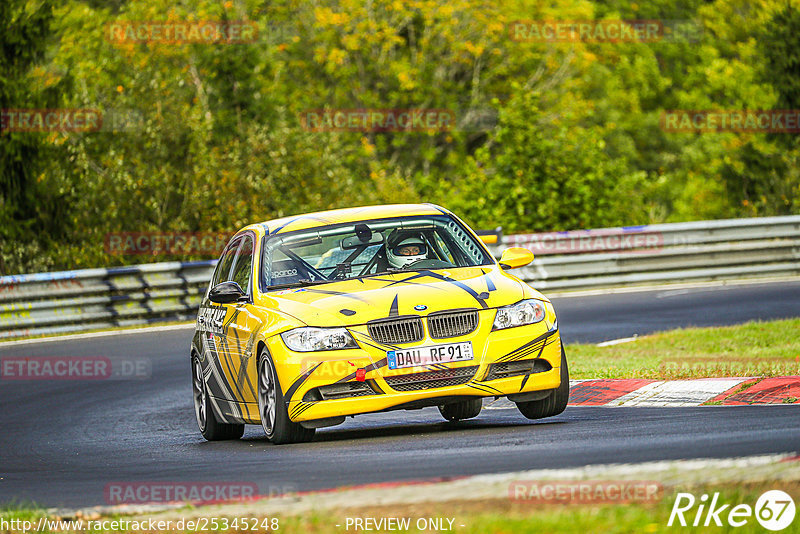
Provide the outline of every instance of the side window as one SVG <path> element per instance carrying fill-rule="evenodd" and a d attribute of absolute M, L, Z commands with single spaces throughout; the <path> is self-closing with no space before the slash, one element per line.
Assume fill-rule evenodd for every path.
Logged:
<path fill-rule="evenodd" d="M 246 294 L 251 294 L 251 286 L 250 282 L 252 269 L 253 247 L 253 239 L 249 236 L 245 236 L 237 255 L 235 264 L 231 280 L 239 284 Z"/>
<path fill-rule="evenodd" d="M 218 263 L 212 279 L 212 287 L 222 282 L 227 281 L 231 266 L 236 255 L 236 252 L 242 240 L 238 240 L 228 245 L 228 246 L 223 253 Z"/>

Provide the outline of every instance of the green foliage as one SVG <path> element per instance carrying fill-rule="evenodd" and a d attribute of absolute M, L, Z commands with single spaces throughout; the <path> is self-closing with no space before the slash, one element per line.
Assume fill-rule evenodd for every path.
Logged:
<path fill-rule="evenodd" d="M 799 148 L 796 135 L 727 132 L 710 134 L 665 132 L 658 123 L 664 109 L 800 109 L 798 11 L 784 0 L 658 0 L 641 5 L 617 0 L 578 0 L 490 2 L 486 0 L 402 0 L 307 2 L 244 0 L 198 0 L 194 2 L 65 0 L 7 0 L 0 4 L 0 108 L 97 108 L 107 119 L 101 132 L 0 133 L 0 274 L 160 260 L 146 256 L 108 256 L 102 248 L 106 233 L 122 231 L 233 231 L 247 223 L 296 213 L 372 203 L 429 201 L 449 206 L 477 227 L 503 226 L 506 232 L 569 229 L 711 218 L 800 213 Z M 593 20 L 622 18 L 688 21 L 703 31 L 696 38 L 644 43 L 522 42 L 511 39 L 510 25 L 516 20 Z M 355 109 L 442 109 L 455 113 L 457 127 L 438 131 L 309 131 L 300 120 L 303 111 Z M 240 44 L 118 43 L 108 37 L 110 23 L 164 21 L 250 21 L 260 30 L 256 42 Z M 477 127 L 467 119 L 477 116 L 490 119 Z"/>
<path fill-rule="evenodd" d="M 611 158 L 606 152 L 602 131 L 598 126 L 582 127 L 569 107 L 560 115 L 552 115 L 542 108 L 539 95 L 529 92 L 519 92 L 504 109 L 492 143 L 478 149 L 460 197 L 471 200 L 457 207 L 471 220 L 504 221 L 504 231 L 511 232 L 530 229 L 541 230 L 561 230 L 646 222 L 646 214 L 627 209 L 642 183 L 642 176 L 629 172 L 623 160 Z"/>
<path fill-rule="evenodd" d="M 0 273 L 8 262 L 16 268 L 19 260 L 25 262 L 37 248 L 24 243 L 30 235 L 54 228 L 46 220 L 59 210 L 55 196 L 37 183 L 43 164 L 48 157 L 49 147 L 39 135 L 23 132 L 0 132 L 0 241 Z M 8 0 L 0 4 L 0 74 L 0 110 L 31 107 L 43 107 L 54 100 L 52 90 L 37 83 L 34 70 L 45 54 L 52 12 L 47 4 L 30 5 L 20 0 Z"/>
<path fill-rule="evenodd" d="M 760 41 L 763 47 L 765 75 L 771 82 L 778 94 L 778 107 L 788 109 L 800 109 L 800 8 L 788 1 L 782 8 L 775 12 L 764 27 Z"/>

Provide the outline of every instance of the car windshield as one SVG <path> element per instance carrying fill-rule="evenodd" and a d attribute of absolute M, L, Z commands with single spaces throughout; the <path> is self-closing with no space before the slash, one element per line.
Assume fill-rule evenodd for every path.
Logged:
<path fill-rule="evenodd" d="M 289 287 L 328 282 L 378 274 L 412 270 L 466 267 L 492 264 L 492 259 L 470 233 L 455 218 L 439 216 L 369 220 L 322 228 L 317 228 L 269 237 L 263 249 L 263 267 L 261 280 L 263 289 Z"/>

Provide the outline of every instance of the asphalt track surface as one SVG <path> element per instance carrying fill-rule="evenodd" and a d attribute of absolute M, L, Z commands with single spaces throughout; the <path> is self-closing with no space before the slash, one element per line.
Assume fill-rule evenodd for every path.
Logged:
<path fill-rule="evenodd" d="M 47 506 L 74 507 L 106 504 L 105 486 L 115 482 L 228 482 L 256 484 L 261 494 L 331 488 L 345 485 L 435 478 L 532 469 L 689 458 L 716 458 L 800 451 L 800 418 L 797 406 L 760 406 L 676 408 L 628 408 L 572 407 L 556 418 L 529 422 L 513 408 L 484 410 L 479 418 L 453 425 L 444 423 L 435 408 L 359 416 L 338 427 L 320 430 L 312 443 L 277 447 L 266 441 L 260 427 L 248 426 L 242 441 L 206 443 L 197 432 L 191 401 L 190 374 L 187 352 L 192 331 L 185 329 L 28 344 L 0 346 L 0 356 L 107 356 L 111 358 L 150 358 L 153 374 L 141 380 L 57 381 L 0 381 L 0 503 L 32 501 Z M 800 282 L 777 283 L 682 290 L 668 290 L 554 299 L 563 335 L 568 342 L 596 342 L 683 326 L 736 324 L 750 320 L 800 316 Z"/>

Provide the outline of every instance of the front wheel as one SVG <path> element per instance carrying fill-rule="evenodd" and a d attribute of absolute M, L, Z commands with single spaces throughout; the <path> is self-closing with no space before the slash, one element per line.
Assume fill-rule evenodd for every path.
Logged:
<path fill-rule="evenodd" d="M 315 433 L 315 428 L 307 429 L 289 419 L 288 413 L 282 390 L 275 371 L 274 363 L 265 347 L 261 352 L 259 357 L 258 378 L 258 404 L 262 426 L 268 439 L 275 444 L 285 444 L 311 441 Z"/>
<path fill-rule="evenodd" d="M 219 422 L 216 418 L 211 405 L 208 391 L 208 387 L 203 377 L 202 364 L 197 356 L 192 356 L 193 394 L 196 418 L 199 429 L 204 438 L 209 441 L 230 440 L 241 438 L 244 432 L 244 424 L 231 424 Z"/>
<path fill-rule="evenodd" d="M 565 353 L 562 344 L 561 355 L 561 364 L 560 371 L 561 383 L 559 387 L 553 390 L 549 396 L 540 400 L 521 402 L 516 403 L 519 410 L 527 419 L 537 419 L 554 416 L 563 412 L 567 405 L 569 397 L 569 375 Z"/>
<path fill-rule="evenodd" d="M 477 398 L 439 406 L 439 410 L 442 416 L 447 420 L 453 422 L 477 417 L 480 413 L 482 406 L 482 398 Z"/>

